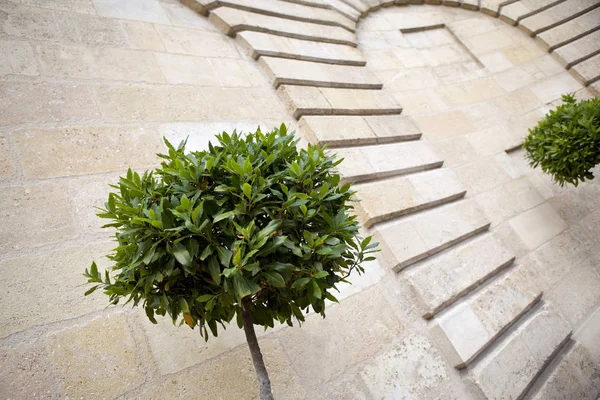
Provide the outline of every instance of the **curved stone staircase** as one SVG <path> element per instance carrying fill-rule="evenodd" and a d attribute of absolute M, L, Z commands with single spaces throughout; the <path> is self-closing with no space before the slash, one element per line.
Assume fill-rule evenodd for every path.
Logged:
<path fill-rule="evenodd" d="M 356 210 L 362 222 L 382 244 L 381 262 L 405 277 L 412 285 L 436 343 L 454 367 L 465 371 L 461 376 L 472 387 L 474 396 L 492 399 L 534 397 L 547 399 L 565 392 L 561 382 L 568 380 L 573 367 L 590 358 L 584 347 L 571 340 L 571 326 L 556 308 L 543 300 L 542 291 L 522 260 L 511 251 L 509 238 L 501 231 L 491 228 L 491 223 L 457 178 L 453 170 L 446 168 L 410 118 L 402 115 L 402 106 L 382 88 L 382 82 L 367 66 L 354 34 L 359 19 L 378 8 L 396 4 L 439 4 L 481 11 L 518 27 L 533 37 L 582 83 L 597 94 L 600 75 L 600 0 L 399 0 L 184 0 L 186 4 L 211 20 L 227 35 L 234 37 L 259 64 L 307 138 L 332 150 L 351 162 L 341 164 L 344 179 L 355 183 L 361 200 Z M 521 214 L 524 223 L 534 221 L 537 216 L 536 209 Z M 584 380 L 579 385 L 585 390 L 598 390 L 598 383 Z M 428 28 L 416 25 L 413 32 Z"/>

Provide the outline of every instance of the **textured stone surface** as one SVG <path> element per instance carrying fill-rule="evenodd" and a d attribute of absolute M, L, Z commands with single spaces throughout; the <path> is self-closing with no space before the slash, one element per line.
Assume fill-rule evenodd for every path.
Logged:
<path fill-rule="evenodd" d="M 99 15 L 112 18 L 129 19 L 162 24 L 168 24 L 170 21 L 158 0 L 130 0 L 126 3 L 123 3 L 118 0 L 93 0 L 94 5 Z"/>
<path fill-rule="evenodd" d="M 581 0 L 577 2 L 562 2 L 541 12 L 524 19 L 519 23 L 519 27 L 529 34 L 533 35 L 538 34 L 559 24 L 565 22 L 594 8 L 598 5 L 596 0 Z"/>
<path fill-rule="evenodd" d="M 600 17 L 600 9 L 595 9 L 563 24 L 557 26 L 547 31 L 543 32 L 536 37 L 536 41 L 542 45 L 546 49 L 553 50 L 565 44 L 569 41 L 581 36 L 585 35 L 597 28 L 597 24 Z"/>
<path fill-rule="evenodd" d="M 11 177 L 14 173 L 14 166 L 12 161 L 8 144 L 7 139 L 3 137 L 0 137 L 0 179 L 5 179 Z"/>
<path fill-rule="evenodd" d="M 575 77 L 581 82 L 586 85 L 590 83 L 594 82 L 600 78 L 600 54 L 598 54 L 572 67 L 573 72 Z"/>
<path fill-rule="evenodd" d="M 4 54 L 0 62 L 0 76 L 7 75 L 25 75 L 34 76 L 38 75 L 38 71 L 33 50 L 30 44 L 26 41 L 12 40 L 0 40 L 0 53 Z"/>
<path fill-rule="evenodd" d="M 239 53 L 232 40 L 217 32 L 213 33 L 204 31 L 187 29 L 186 28 L 160 25 L 155 26 L 165 46 L 167 52 L 194 55 L 208 57 L 239 58 Z"/>
<path fill-rule="evenodd" d="M 553 53 L 554 55 L 563 66 L 570 66 L 578 62 L 588 56 L 600 50 L 599 42 L 600 44 L 600 31 L 596 31 L 557 49 Z"/>
<path fill-rule="evenodd" d="M 446 138 L 472 132 L 475 129 L 470 119 L 461 111 L 451 111 L 431 116 L 416 117 L 415 121 L 422 131 L 425 136 L 432 139 L 437 139 Z"/>
<path fill-rule="evenodd" d="M 528 247 L 533 250 L 567 228 L 565 223 L 549 204 L 542 204 L 510 220 L 509 223 Z"/>

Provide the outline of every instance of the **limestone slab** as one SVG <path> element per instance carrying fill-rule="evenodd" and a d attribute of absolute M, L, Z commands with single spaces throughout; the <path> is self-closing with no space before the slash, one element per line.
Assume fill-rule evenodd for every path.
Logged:
<path fill-rule="evenodd" d="M 30 82 L 5 81 L 0 83 L 0 115 L 2 115 L 0 126 L 13 125 L 34 122 L 54 122 L 74 120 L 96 119 L 100 116 L 95 105 L 92 89 L 88 86 L 76 83 Z"/>
<path fill-rule="evenodd" d="M 377 223 L 433 207 L 462 198 L 465 194 L 463 187 L 459 184 L 452 172 L 448 170 L 443 169 L 439 170 L 427 171 L 405 177 L 399 177 L 356 185 L 357 195 L 361 202 L 354 207 L 366 227 L 370 227 Z M 390 203 L 388 199 L 395 199 Z"/>
<path fill-rule="evenodd" d="M 145 379 L 145 368 L 137 353 L 135 342 L 128 326 L 125 314 L 113 314 L 106 318 L 98 318 L 82 326 L 75 326 L 49 336 L 46 345 L 51 365 L 62 382 L 67 397 L 88 397 L 111 398 L 118 396 L 142 384 Z"/>
<path fill-rule="evenodd" d="M 226 7 L 220 7 L 210 12 L 209 19 L 212 21 L 225 33 L 232 36 L 242 31 L 254 31 L 261 32 L 298 39 L 330 43 L 344 44 L 356 47 L 356 39 L 354 34 L 341 27 L 333 26 L 326 26 L 314 23 L 284 19 L 272 16 L 253 13 L 247 11 Z"/>
<path fill-rule="evenodd" d="M 532 250 L 538 247 L 558 234 L 567 228 L 566 224 L 549 204 L 544 203 L 515 217 L 509 221 L 509 223 L 526 245 Z"/>
<path fill-rule="evenodd" d="M 571 68 L 571 71 L 576 78 L 582 83 L 586 86 L 600 79 L 600 54 L 598 54 L 577 64 Z"/>
<path fill-rule="evenodd" d="M 9 178 L 14 175 L 15 170 L 10 152 L 8 143 L 6 137 L 0 137 L 0 178 L 3 179 Z"/>
<path fill-rule="evenodd" d="M 467 293 L 473 290 L 500 271 L 509 266 L 515 258 L 503 245 L 499 239 L 493 235 L 486 235 L 481 238 L 477 238 L 447 252 L 441 254 L 424 263 L 415 265 L 411 270 L 407 271 L 407 277 L 417 292 L 424 307 L 424 318 L 429 319 L 458 300 Z"/>
<path fill-rule="evenodd" d="M 232 39 L 228 38 L 217 32 L 209 32 L 165 25 L 154 25 L 159 34 L 163 42 L 167 52 L 193 55 L 207 57 L 241 58 Z"/>
<path fill-rule="evenodd" d="M 167 15 L 172 25 L 196 29 L 201 29 L 207 31 L 216 32 L 218 31 L 217 27 L 206 18 L 199 18 L 198 12 L 177 0 L 178 1 L 166 2 L 161 2 L 161 6 Z"/>
<path fill-rule="evenodd" d="M 450 380 L 449 372 L 441 356 L 434 346 L 426 337 L 416 334 L 412 334 L 399 343 L 377 356 L 362 369 L 361 374 L 369 389 L 371 396 L 378 399 L 388 398 L 399 399 L 430 398 L 443 393 Z"/>
<path fill-rule="evenodd" d="M 138 21 L 121 21 L 121 25 L 126 36 L 126 41 L 129 48 L 142 50 L 165 51 L 164 45 L 158 33 L 152 24 Z"/>
<path fill-rule="evenodd" d="M 559 25 L 536 36 L 536 41 L 541 44 L 543 48 L 550 51 L 554 50 L 578 38 L 583 37 L 598 28 L 598 22 L 600 19 L 600 9 L 595 9 L 563 24 Z"/>
<path fill-rule="evenodd" d="M 556 49 L 553 53 L 554 57 L 560 62 L 563 67 L 568 68 L 579 62 L 584 60 L 589 57 L 600 52 L 600 30 L 598 30 L 570 43 Z"/>
<path fill-rule="evenodd" d="M 550 361 L 555 353 L 570 336 L 571 330 L 570 326 L 558 312 L 549 305 L 545 305 L 525 321 L 513 332 L 471 369 L 468 380 L 487 398 L 520 398 L 532 384 L 545 365 Z"/>
<path fill-rule="evenodd" d="M 553 0 L 523 0 L 518 2 L 514 2 L 511 4 L 507 4 L 502 7 L 500 13 L 502 19 L 513 24 L 515 24 L 522 19 L 542 11 L 559 3 L 561 1 Z"/>
<path fill-rule="evenodd" d="M 169 24 L 170 20 L 158 0 L 129 0 L 125 3 L 118 0 L 92 0 L 99 15 L 110 18 L 128 19 L 163 24 Z"/>
<path fill-rule="evenodd" d="M 447 138 L 472 132 L 474 128 L 470 119 L 461 111 L 449 111 L 433 115 L 414 117 L 415 121 L 422 131 L 425 136 L 434 139 L 438 139 Z"/>
<path fill-rule="evenodd" d="M 546 104 L 556 100 L 560 99 L 562 94 L 573 92 L 579 90 L 582 86 L 572 75 L 565 71 L 553 77 L 540 82 L 535 83 L 531 87 L 532 92 L 544 103 Z"/>
<path fill-rule="evenodd" d="M 460 369 L 466 368 L 475 358 L 509 328 L 541 298 L 542 293 L 535 285 L 530 272 L 524 266 L 516 266 L 486 285 L 469 297 L 454 305 L 445 312 L 435 317 L 430 328 L 432 334 L 455 368 Z"/>
<path fill-rule="evenodd" d="M 0 40 L 0 52 L 3 56 L 0 60 L 0 76 L 7 75 L 18 75 L 35 76 L 39 74 L 32 47 L 27 41 L 13 40 Z"/>
<path fill-rule="evenodd" d="M 266 33 L 249 31 L 244 31 L 237 34 L 237 42 L 255 59 L 265 56 L 294 59 L 332 64 L 363 66 L 367 63 L 360 51 L 351 46 L 329 43 L 315 42 L 272 35 Z"/>
<path fill-rule="evenodd" d="M 261 57 L 258 63 L 277 89 L 282 84 L 338 88 L 369 89 L 381 89 L 383 85 L 376 75 L 366 68 L 354 66 L 333 65 L 311 62 L 269 57 Z"/>
<path fill-rule="evenodd" d="M 155 53 L 155 57 L 168 83 L 175 84 L 187 84 L 203 86 L 219 86 L 219 73 L 213 67 L 209 58 L 189 55 L 162 53 Z M 227 63 L 235 63 L 237 60 L 228 60 Z"/>
<path fill-rule="evenodd" d="M 78 13 L 94 15 L 96 12 L 91 0 L 23 0 L 23 4 L 30 6 L 46 8 L 63 11 L 76 12 Z"/>
<path fill-rule="evenodd" d="M 568 21 L 593 9 L 598 6 L 597 0 L 581 0 L 577 2 L 562 2 L 541 12 L 523 19 L 519 23 L 519 28 L 532 36 L 539 34 L 552 28 L 560 24 Z"/>
<path fill-rule="evenodd" d="M 158 158 L 154 155 L 163 150 L 161 139 L 155 130 L 141 127 L 119 127 L 90 126 L 86 127 L 72 127 L 60 130 L 30 130 L 14 135 L 14 141 L 16 150 L 19 156 L 24 175 L 29 178 L 35 179 L 88 174 L 113 171 L 122 171 L 128 168 L 147 168 L 158 164 Z M 94 157 L 88 155 L 93 151 Z"/>
<path fill-rule="evenodd" d="M 408 218 L 382 224 L 377 229 L 375 235 L 382 246 L 381 261 L 388 267 L 398 271 L 417 262 L 451 247 L 488 229 L 490 224 L 472 201 L 466 200 L 425 211 Z"/>
<path fill-rule="evenodd" d="M 90 266 L 95 259 L 100 270 L 108 269 L 109 263 L 104 257 L 113 246 L 105 243 L 45 253 L 39 256 L 25 256 L 0 262 L 0 273 L 3 278 L 3 290 L 0 297 L 6 306 L 0 313 L 4 322 L 0 330 L 0 337 L 5 337 L 11 334 L 36 326 L 80 316 L 95 311 L 104 309 L 108 304 L 108 298 L 99 292 L 87 297 L 82 296 L 87 289 L 81 286 L 86 281 L 82 276 L 83 271 Z M 25 275 L 22 271 L 29 271 Z"/>

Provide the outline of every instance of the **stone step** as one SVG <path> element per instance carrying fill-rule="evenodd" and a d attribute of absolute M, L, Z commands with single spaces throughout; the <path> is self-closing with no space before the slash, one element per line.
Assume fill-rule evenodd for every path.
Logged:
<path fill-rule="evenodd" d="M 514 255 L 504 247 L 501 240 L 494 234 L 487 234 L 468 241 L 426 261 L 416 264 L 406 273 L 406 277 L 413 286 L 419 297 L 425 311 L 423 315 L 424 319 L 430 319 L 494 276 L 500 271 L 510 266 L 515 259 Z"/>
<path fill-rule="evenodd" d="M 535 14 L 519 21 L 519 28 L 532 36 L 534 36 L 546 31 L 588 12 L 600 6 L 600 0 L 579 0 L 577 1 L 568 1 L 562 2 L 541 12 Z"/>
<path fill-rule="evenodd" d="M 600 29 L 577 40 L 557 49 L 552 53 L 557 60 L 566 68 L 571 68 L 572 66 L 593 56 L 600 53 Z"/>
<path fill-rule="evenodd" d="M 559 25 L 536 36 L 536 40 L 541 47 L 548 51 L 552 51 L 599 29 L 600 29 L 600 7 L 593 10 L 563 24 Z M 600 49 L 600 42 L 596 42 L 596 50 Z"/>
<path fill-rule="evenodd" d="M 490 225 L 483 214 L 472 200 L 466 199 L 419 213 L 411 216 L 379 225 L 374 233 L 376 240 L 381 243 L 382 251 L 379 258 L 381 263 L 397 272 L 417 262 L 425 259 L 462 242 L 487 230 Z"/>
<path fill-rule="evenodd" d="M 367 65 L 364 57 L 360 51 L 354 47 L 338 44 L 308 41 L 273 35 L 260 32 L 244 31 L 237 34 L 237 39 L 246 52 L 256 59 L 262 56 L 267 56 L 333 64 L 361 66 Z"/>
<path fill-rule="evenodd" d="M 308 86 L 338 88 L 365 89 L 381 89 L 383 85 L 378 77 L 370 70 L 364 67 L 335 65 L 288 59 L 269 57 L 264 56 L 259 59 L 259 65 L 276 88 L 283 84 Z"/>
<path fill-rule="evenodd" d="M 475 11 L 479 10 L 480 6 L 479 4 L 479 0 L 461 0 L 461 1 L 459 5 L 460 7 L 468 10 Z"/>
<path fill-rule="evenodd" d="M 433 319 L 430 329 L 432 335 L 455 368 L 464 369 L 482 352 L 515 323 L 541 299 L 542 292 L 535 284 L 535 277 L 525 266 L 517 265 L 494 279 L 466 298 L 456 303 Z"/>
<path fill-rule="evenodd" d="M 349 45 L 355 47 L 357 46 L 355 35 L 343 28 L 312 23 L 285 19 L 250 12 L 227 7 L 219 7 L 210 13 L 209 18 L 221 31 L 230 36 L 234 37 L 238 32 L 245 31 L 253 31 L 260 32 L 302 40 Z"/>
<path fill-rule="evenodd" d="M 354 207 L 365 227 L 369 228 L 376 224 L 454 201 L 463 198 L 466 192 L 452 171 L 448 169 L 438 169 L 411 175 L 398 177 L 354 185 L 357 192 L 357 197 L 361 200 Z"/>
<path fill-rule="evenodd" d="M 443 165 L 443 161 L 439 158 L 426 142 L 420 141 L 397 143 L 373 146 L 344 148 L 330 150 L 340 158 L 346 159 L 337 168 L 342 175 L 344 182 L 363 182 L 368 180 L 381 179 L 389 177 L 409 174 L 439 168 Z"/>
<path fill-rule="evenodd" d="M 343 16 L 351 20 L 356 22 L 360 18 L 361 14 L 356 10 L 340 0 L 279 0 L 282 1 L 318 8 L 331 10 L 337 12 Z"/>
<path fill-rule="evenodd" d="M 196 9 L 205 14 L 215 8 L 224 6 L 266 15 L 293 20 L 311 22 L 324 25 L 339 26 L 354 33 L 357 24 L 353 21 L 332 10 L 319 8 L 277 0 L 262 0 L 258 1 L 252 0 L 186 0 L 187 2 L 199 4 Z"/>
<path fill-rule="evenodd" d="M 345 146 L 361 146 L 409 141 L 418 139 L 422 136 L 418 128 L 410 118 L 398 115 L 390 115 L 387 116 L 305 116 L 300 119 L 300 127 L 302 131 L 311 142 L 322 146 L 326 145 L 331 148 Z"/>
<path fill-rule="evenodd" d="M 497 17 L 501 8 L 508 4 L 519 0 L 480 0 L 480 10 L 484 13 L 493 17 Z"/>
<path fill-rule="evenodd" d="M 297 119 L 307 115 L 381 115 L 400 114 L 402 110 L 390 93 L 377 90 L 322 88 L 307 86 L 280 85 L 277 91 L 278 95 L 291 114 Z"/>
<path fill-rule="evenodd" d="M 571 334 L 571 328 L 565 319 L 549 304 L 545 304 L 530 315 L 499 343 L 472 366 L 466 379 L 468 384 L 477 392 L 481 393 L 481 398 L 498 399 L 521 399 L 532 385 L 544 368 L 569 339 Z"/>
<path fill-rule="evenodd" d="M 361 13 L 362 17 L 367 15 L 369 11 L 369 7 L 364 3 L 360 0 L 340 0 L 342 1 L 356 10 Z"/>
<path fill-rule="evenodd" d="M 521 1 L 513 2 L 502 7 L 500 13 L 500 18 L 504 21 L 512 25 L 516 25 L 521 20 L 528 17 L 543 11 L 555 5 L 560 3 L 565 0 L 519 0 Z"/>
<path fill-rule="evenodd" d="M 586 86 L 599 80 L 600 78 L 600 54 L 596 54 L 596 55 L 581 62 L 571 68 L 570 70 L 574 77 Z"/>

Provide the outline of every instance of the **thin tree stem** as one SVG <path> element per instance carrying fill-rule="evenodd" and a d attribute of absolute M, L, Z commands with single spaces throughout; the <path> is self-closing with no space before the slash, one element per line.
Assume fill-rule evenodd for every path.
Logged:
<path fill-rule="evenodd" d="M 242 307 L 242 313 L 243 325 L 247 341 L 258 380 L 260 391 L 260 400 L 274 400 L 271 389 L 271 385 L 267 370 L 263 360 L 262 354 L 258 342 L 254 328 L 253 318 L 249 308 L 250 300 L 244 300 Z"/>

